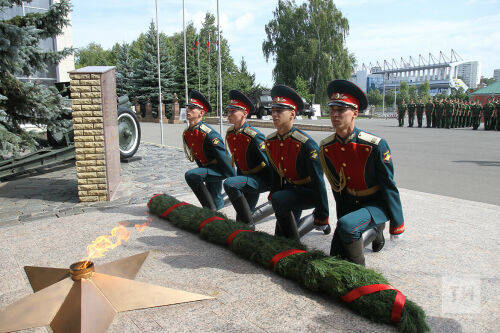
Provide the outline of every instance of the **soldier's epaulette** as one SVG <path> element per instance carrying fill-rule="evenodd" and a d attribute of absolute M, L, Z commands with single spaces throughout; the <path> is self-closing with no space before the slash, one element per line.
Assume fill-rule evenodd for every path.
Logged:
<path fill-rule="evenodd" d="M 213 130 L 204 124 L 201 124 L 203 125 L 199 125 L 201 126 L 199 127 L 201 131 L 205 132 L 207 134 L 211 132 Z"/>
<path fill-rule="evenodd" d="M 276 131 L 270 134 L 266 137 L 266 140 L 270 140 L 276 137 L 278 132 Z"/>
<path fill-rule="evenodd" d="M 320 146 L 323 146 L 328 144 L 333 141 L 335 137 L 335 133 L 325 138 L 321 141 Z"/>
<path fill-rule="evenodd" d="M 300 142 L 305 143 L 305 142 L 310 139 L 305 135 L 296 130 L 292 133 L 292 137 Z"/>
<path fill-rule="evenodd" d="M 234 131 L 234 125 L 232 125 L 228 128 L 227 133 L 229 133 Z"/>
<path fill-rule="evenodd" d="M 364 141 L 366 141 L 373 144 L 378 145 L 381 140 L 381 138 L 371 134 L 361 131 L 360 131 L 358 135 L 358 139 L 360 139 Z"/>
<path fill-rule="evenodd" d="M 250 127 L 248 126 L 244 128 L 244 132 L 250 136 L 250 137 L 254 138 L 257 134 L 257 132 L 253 129 Z"/>

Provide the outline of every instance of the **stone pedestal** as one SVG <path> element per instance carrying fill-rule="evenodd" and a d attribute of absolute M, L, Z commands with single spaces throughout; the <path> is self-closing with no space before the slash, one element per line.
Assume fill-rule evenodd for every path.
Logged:
<path fill-rule="evenodd" d="M 120 180 L 120 163 L 119 140 L 117 117 L 117 99 L 116 90 L 115 67 L 111 66 L 90 66 L 73 71 L 70 71 L 72 108 L 77 173 L 78 181 L 78 193 L 80 201 L 84 202 L 107 201 L 111 200 Z"/>
<path fill-rule="evenodd" d="M 172 113 L 171 117 L 168 121 L 169 124 L 177 124 L 182 123 L 184 122 L 180 120 L 180 109 L 178 101 L 178 97 L 177 97 L 176 93 L 174 93 L 174 97 L 172 109 Z"/>
<path fill-rule="evenodd" d="M 139 120 L 142 122 L 149 122 L 158 123 L 160 122 L 160 118 L 158 117 L 155 118 L 152 113 L 152 107 L 151 103 L 147 103 L 146 106 L 146 112 L 145 117 L 139 117 Z M 162 104 L 162 114 L 163 120 L 162 118 L 163 123 L 167 123 L 169 121 L 168 120 L 165 116 L 165 104 Z"/>

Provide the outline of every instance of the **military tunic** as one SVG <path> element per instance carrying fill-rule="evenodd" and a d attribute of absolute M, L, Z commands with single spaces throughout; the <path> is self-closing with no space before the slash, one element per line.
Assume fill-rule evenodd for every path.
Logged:
<path fill-rule="evenodd" d="M 400 234 L 404 232 L 404 221 L 399 192 L 393 179 L 393 166 L 390 149 L 387 142 L 383 139 L 363 131 L 355 127 L 352 134 L 343 139 L 334 134 L 322 140 L 320 147 L 320 155 L 323 168 L 332 188 L 336 203 L 338 223 L 337 227 L 341 230 L 340 237 L 344 243 L 349 243 L 360 239 L 362 232 L 390 220 L 390 234 Z"/>
<path fill-rule="evenodd" d="M 454 110 L 454 104 L 451 102 L 447 101 L 444 103 L 445 113 L 445 123 L 444 127 L 448 129 L 452 126 L 452 117 Z"/>
<path fill-rule="evenodd" d="M 427 129 L 428 128 L 431 127 L 434 122 L 432 120 L 434 108 L 434 103 L 429 99 L 425 105 L 426 124 Z M 434 125 L 433 127 L 435 127 Z"/>
<path fill-rule="evenodd" d="M 487 102 L 489 103 L 484 104 L 483 109 L 484 125 L 484 129 L 486 130 L 490 130 L 491 128 L 491 118 L 495 107 L 491 102 Z"/>
<path fill-rule="evenodd" d="M 418 127 L 421 128 L 423 123 L 423 116 L 425 105 L 424 103 L 417 103 L 416 107 L 417 113 L 417 119 Z"/>
<path fill-rule="evenodd" d="M 409 127 L 413 127 L 415 115 L 416 105 L 415 103 L 409 103 L 408 106 L 408 111 L 409 123 Z"/>
<path fill-rule="evenodd" d="M 438 128 L 443 128 L 444 126 L 443 122 L 444 122 L 443 112 L 444 108 L 444 104 L 441 102 L 439 101 L 435 103 L 435 108 L 436 126 Z"/>
<path fill-rule="evenodd" d="M 404 120 L 407 109 L 407 104 L 405 103 L 403 103 L 398 106 L 398 121 L 399 127 L 400 127 L 404 126 Z"/>
<path fill-rule="evenodd" d="M 228 177 L 233 177 L 235 173 L 220 134 L 209 125 L 202 121 L 186 130 L 183 133 L 184 150 L 189 160 L 196 162 L 198 168 L 187 171 L 185 175 L 186 182 L 190 185 L 205 182 L 218 210 L 223 207 L 224 201 L 221 194 L 222 186 L 222 180 Z"/>
<path fill-rule="evenodd" d="M 226 134 L 226 145 L 232 156 L 231 161 L 237 168 L 237 176 L 227 178 L 224 182 L 224 189 L 230 198 L 238 198 L 242 192 L 245 196 L 251 210 L 253 210 L 258 202 L 259 194 L 271 190 L 272 170 L 270 167 L 265 147 L 265 135 L 257 129 L 250 126 L 245 122 L 242 127 L 237 130 L 232 125 L 228 130 Z"/>
<path fill-rule="evenodd" d="M 319 158 L 319 148 L 316 142 L 304 132 L 293 127 L 286 134 L 281 135 L 277 132 L 268 135 L 265 142 L 267 155 L 273 168 L 273 173 L 271 193 L 271 199 L 277 220 L 285 217 L 292 211 L 298 223 L 302 210 L 314 207 L 314 217 L 322 220 L 328 218 L 329 214 L 327 195 L 323 176 L 323 172 Z"/>

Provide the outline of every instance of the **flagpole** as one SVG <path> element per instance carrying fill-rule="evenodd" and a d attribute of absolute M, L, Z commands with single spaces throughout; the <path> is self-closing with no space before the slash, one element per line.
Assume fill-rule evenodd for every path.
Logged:
<path fill-rule="evenodd" d="M 210 40 L 211 34 L 209 31 L 208 53 L 208 100 L 210 104 L 210 75 L 211 69 L 210 60 L 211 56 L 210 47 Z"/>
<path fill-rule="evenodd" d="M 186 38 L 185 21 L 185 17 L 184 0 L 183 1 L 183 24 L 184 44 L 184 65 L 185 85 L 185 98 L 186 104 L 187 106 L 188 100 L 188 90 L 187 71 L 187 62 L 186 43 Z"/>
<path fill-rule="evenodd" d="M 159 100 L 159 111 L 158 115 L 160 118 L 160 125 L 161 145 L 165 144 L 164 143 L 163 132 L 163 123 L 162 98 L 161 89 L 160 60 L 159 39 L 159 35 L 158 14 L 158 2 L 159 1 L 155 0 L 156 10 L 156 20 L 157 48 L 157 56 L 158 74 L 158 78 Z"/>
<path fill-rule="evenodd" d="M 217 0 L 217 19 L 218 41 L 218 64 L 219 86 L 219 97 L 218 99 L 220 103 L 219 102 L 220 122 L 220 131 L 219 133 L 223 134 L 223 125 L 222 104 L 222 84 L 221 63 L 221 48 L 222 44 L 220 35 L 219 12 L 219 0 Z"/>

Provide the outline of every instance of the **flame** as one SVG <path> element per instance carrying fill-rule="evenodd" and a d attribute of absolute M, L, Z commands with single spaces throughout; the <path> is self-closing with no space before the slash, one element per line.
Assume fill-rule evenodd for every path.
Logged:
<path fill-rule="evenodd" d="M 147 221 L 145 223 L 141 224 L 135 224 L 134 226 L 136 230 L 140 233 L 144 231 L 145 228 L 149 226 L 152 222 L 152 217 L 149 216 L 148 213 L 146 213 L 147 217 Z"/>
<path fill-rule="evenodd" d="M 113 228 L 110 235 L 103 235 L 96 238 L 91 244 L 87 246 L 87 257 L 81 261 L 85 261 L 85 268 L 89 264 L 90 260 L 104 256 L 107 251 L 113 249 L 122 244 L 123 241 L 128 241 L 130 236 L 130 232 L 125 227 L 130 223 L 126 222 L 127 223 L 120 222 L 119 225 Z"/>

